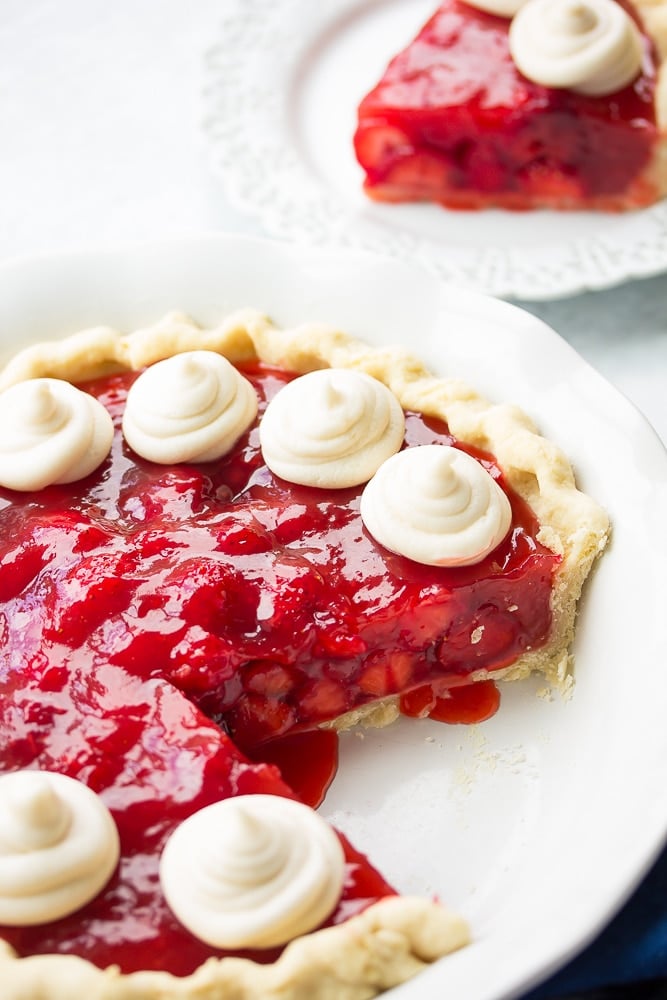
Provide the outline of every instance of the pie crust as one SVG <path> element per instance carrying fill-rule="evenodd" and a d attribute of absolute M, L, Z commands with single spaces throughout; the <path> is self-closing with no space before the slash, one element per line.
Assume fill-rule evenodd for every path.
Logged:
<path fill-rule="evenodd" d="M 577 604 L 584 581 L 608 541 L 609 521 L 604 509 L 577 488 L 572 467 L 561 450 L 539 434 L 529 418 L 517 406 L 491 403 L 457 378 L 434 377 L 414 356 L 395 348 L 376 350 L 334 328 L 309 324 L 282 331 L 255 310 L 243 310 L 226 318 L 215 328 L 202 328 L 184 314 L 172 312 L 152 326 L 125 334 L 105 326 L 83 331 L 59 341 L 43 342 L 20 351 L 0 373 L 0 390 L 26 379 L 46 376 L 80 382 L 116 371 L 137 370 L 180 352 L 200 349 L 217 351 L 233 362 L 259 361 L 302 373 L 329 366 L 355 369 L 370 374 L 390 387 L 404 408 L 445 420 L 456 439 L 494 454 L 510 484 L 532 508 L 540 523 L 539 541 L 561 556 L 552 591 L 552 632 L 545 646 L 528 652 L 494 677 L 521 678 L 537 670 L 563 692 L 572 685 L 570 646 L 574 633 Z M 151 970 L 124 975 L 114 966 L 103 971 L 85 960 L 66 955 L 45 955 L 19 959 L 8 945 L 0 941 L 0 976 L 4 1000 L 70 1000 L 76 995 L 91 1000 L 155 1000 L 166 996 L 212 1000 L 247 1000 L 254 998 L 365 1000 L 410 978 L 427 964 L 468 942 L 466 923 L 437 903 L 400 896 L 386 898 L 344 923 L 294 940 L 275 963 L 264 966 L 242 958 L 209 959 L 193 975 L 181 978 Z M 398 707 L 391 699 L 335 720 L 340 729 L 364 717 L 365 724 L 384 725 L 397 717 Z"/>

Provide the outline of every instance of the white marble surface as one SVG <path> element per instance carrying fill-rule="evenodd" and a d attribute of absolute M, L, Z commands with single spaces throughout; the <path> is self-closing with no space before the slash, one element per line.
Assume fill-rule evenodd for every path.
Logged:
<path fill-rule="evenodd" d="M 209 167 L 206 142 L 201 126 L 204 52 L 217 37 L 224 0 L 123 0 L 114 4 L 93 0 L 0 0 L 0 261 L 14 255 L 218 229 L 261 234 L 260 224 L 234 210 Z M 661 436 L 667 442 L 667 278 L 660 277 L 555 302 L 526 304 L 530 310 L 546 320 L 643 411 Z"/>

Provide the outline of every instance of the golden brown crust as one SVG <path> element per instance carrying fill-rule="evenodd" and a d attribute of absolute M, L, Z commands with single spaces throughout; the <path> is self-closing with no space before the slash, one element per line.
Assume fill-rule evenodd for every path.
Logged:
<path fill-rule="evenodd" d="M 574 632 L 576 606 L 584 581 L 607 540 L 610 522 L 601 507 L 576 488 L 571 466 L 561 450 L 539 435 L 527 415 L 512 405 L 490 403 L 458 379 L 435 377 L 414 357 L 396 349 L 376 350 L 333 328 L 310 324 L 282 331 L 257 312 L 246 310 L 227 318 L 215 329 L 201 329 L 188 317 L 174 312 L 153 326 L 125 335 L 107 328 L 86 331 L 61 341 L 39 344 L 18 353 L 0 374 L 0 389 L 29 378 L 47 376 L 82 381 L 110 370 L 139 369 L 178 352 L 200 348 L 218 351 L 234 362 L 257 359 L 302 373 L 327 366 L 353 368 L 375 376 L 390 387 L 404 407 L 444 419 L 458 439 L 495 454 L 509 482 L 531 506 L 540 520 L 542 541 L 562 556 L 553 596 L 553 631 L 547 647 L 528 652 L 505 673 L 516 678 L 539 669 L 557 686 L 566 687 L 569 675 L 569 648 Z M 102 972 L 83 960 L 59 955 L 17 960 L 9 948 L 0 953 L 0 974 L 5 1000 L 61 1000 L 80 995 L 90 1000 L 157 1000 L 164 997 L 196 997 L 200 1000 L 244 1000 L 252 998 L 365 1000 L 407 979 L 428 963 L 467 942 L 466 924 L 436 904 L 399 897 L 382 901 L 341 926 L 305 936 L 291 944 L 277 963 L 265 967 L 239 959 L 210 960 L 191 977 L 175 980 L 169 974 L 146 972 L 123 977 L 114 969 Z M 396 718 L 395 704 L 372 705 L 366 724 L 384 725 Z M 338 721 L 349 725 L 359 720 L 357 716 Z"/>
<path fill-rule="evenodd" d="M 75 956 L 49 955 L 18 959 L 12 949 L 0 939 L 0 980 L 3 1000 L 192 1000 L 333 1000 L 367 1000 L 409 979 L 442 956 L 469 943 L 465 921 L 436 903 L 409 897 L 388 897 L 345 923 L 294 940 L 276 962 L 265 966 L 242 958 L 209 959 L 191 977 L 175 977 L 167 973 L 149 971 L 123 975 L 114 967 L 102 970 Z"/>

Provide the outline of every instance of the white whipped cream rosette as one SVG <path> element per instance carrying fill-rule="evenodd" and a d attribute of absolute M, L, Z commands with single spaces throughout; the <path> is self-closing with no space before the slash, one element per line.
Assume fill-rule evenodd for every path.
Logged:
<path fill-rule="evenodd" d="M 270 402 L 260 423 L 260 441 L 265 462 L 272 472 L 290 482 L 324 488 L 344 488 L 358 485 L 370 479 L 382 462 L 401 447 L 406 423 L 401 406 L 389 388 L 369 375 L 348 369 L 326 368 L 301 376 L 284 386 Z"/>
<path fill-rule="evenodd" d="M 505 18 L 512 18 L 527 0 L 466 0 L 469 6 L 473 6 L 486 12 Z"/>
<path fill-rule="evenodd" d="M 117 865 L 120 852 L 118 832 L 113 818 L 100 798 L 84 784 L 59 773 L 26 770 L 4 774 L 0 779 L 0 924 L 26 926 L 45 923 L 61 918 L 83 907 L 103 889 Z"/>
<path fill-rule="evenodd" d="M 461 566 L 479 562 L 499 545 L 508 532 L 511 522 L 511 508 L 506 495 L 483 466 L 471 456 L 456 448 L 437 445 L 425 445 L 406 449 L 386 461 L 367 485 L 361 497 L 361 516 L 367 530 L 385 548 L 425 565 L 442 566 Z"/>
<path fill-rule="evenodd" d="M 216 948 L 267 948 L 281 945 L 319 926 L 335 908 L 343 888 L 345 861 L 340 840 L 326 821 L 307 805 L 277 796 L 256 794 L 222 800 L 195 813 L 176 828 L 164 848 L 160 864 L 160 877 L 165 898 L 177 918 L 197 937 Z"/>
<path fill-rule="evenodd" d="M 602 96 L 618 92 L 633 81 L 640 73 L 643 59 L 643 45 L 640 33 L 633 19 L 615 0 L 528 0 L 517 13 L 510 26 L 509 37 L 510 52 L 519 70 L 529 79 L 547 87 L 566 88 L 588 96 Z"/>
<path fill-rule="evenodd" d="M 38 378 L 19 382 L 0 393 L 0 485 L 19 491 L 40 490 L 50 485 L 69 483 L 86 477 L 102 463 L 109 453 L 113 437 L 113 424 L 109 413 L 95 398 L 65 381 L 52 378 Z"/>
<path fill-rule="evenodd" d="M 254 388 L 226 358 L 212 351 L 198 350 L 174 355 L 147 368 L 132 385 L 128 393 L 123 420 L 123 433 L 130 447 L 143 458 L 161 464 L 213 461 L 227 453 L 252 423 L 257 413 L 258 403 Z"/>

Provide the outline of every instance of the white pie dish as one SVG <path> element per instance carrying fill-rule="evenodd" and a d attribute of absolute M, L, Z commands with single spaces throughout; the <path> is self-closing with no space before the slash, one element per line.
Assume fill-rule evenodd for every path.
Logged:
<path fill-rule="evenodd" d="M 618 907 L 658 852 L 667 829 L 667 807 L 658 794 L 667 742 L 662 715 L 667 688 L 663 667 L 667 644 L 660 625 L 667 592 L 662 563 L 667 531 L 662 520 L 667 491 L 667 458 L 661 444 L 639 413 L 556 335 L 536 319 L 505 304 L 452 289 L 431 276 L 394 261 L 343 251 L 314 251 L 237 237 L 209 236 L 167 243 L 13 261 L 0 268 L 0 335 L 3 354 L 30 341 L 61 336 L 100 322 L 126 329 L 149 323 L 171 308 L 184 309 L 205 324 L 242 305 L 260 308 L 284 325 L 315 320 L 334 323 L 375 345 L 407 345 L 438 373 L 460 375 L 491 398 L 520 403 L 573 460 L 581 486 L 609 510 L 614 527 L 613 542 L 590 581 L 580 619 L 575 693 L 569 702 L 535 697 L 540 682 L 505 687 L 500 713 L 485 725 L 467 728 L 406 720 L 385 731 L 344 737 L 339 774 L 323 808 L 401 891 L 437 894 L 469 918 L 475 943 L 395 992 L 396 997 L 464 997 L 468 1000 L 499 1000 L 517 995 L 579 949 Z"/>

